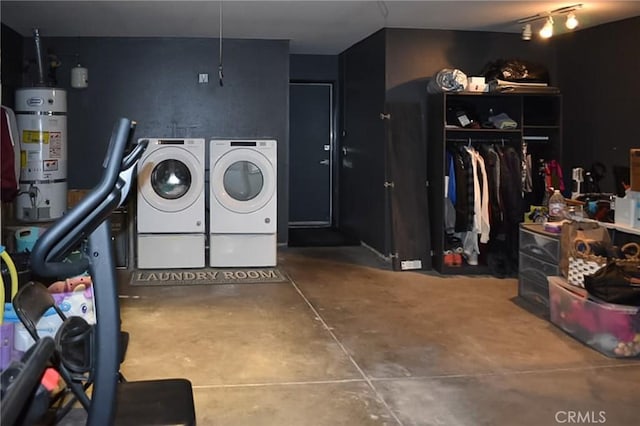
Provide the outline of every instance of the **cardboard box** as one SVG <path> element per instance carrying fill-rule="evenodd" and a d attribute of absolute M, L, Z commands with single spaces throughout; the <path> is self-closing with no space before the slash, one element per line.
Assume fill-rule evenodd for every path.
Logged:
<path fill-rule="evenodd" d="M 69 189 L 67 192 L 67 208 L 70 209 L 77 205 L 79 201 L 87 195 L 90 191 L 91 190 L 77 189 Z"/>
<path fill-rule="evenodd" d="M 487 92 L 488 90 L 488 86 L 485 81 L 485 77 L 475 77 L 473 76 L 468 78 L 467 91 L 474 92 Z"/>
<path fill-rule="evenodd" d="M 640 148 L 634 148 L 630 150 L 630 183 L 632 191 L 640 191 Z"/>

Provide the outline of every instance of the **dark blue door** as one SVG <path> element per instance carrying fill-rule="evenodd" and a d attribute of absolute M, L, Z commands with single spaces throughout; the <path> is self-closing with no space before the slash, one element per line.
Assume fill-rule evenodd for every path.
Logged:
<path fill-rule="evenodd" d="M 290 172 L 290 187 L 289 222 L 290 226 L 330 226 L 332 206 L 332 156 L 333 144 L 332 121 L 332 83 L 290 83 L 290 145 L 289 152 Z"/>

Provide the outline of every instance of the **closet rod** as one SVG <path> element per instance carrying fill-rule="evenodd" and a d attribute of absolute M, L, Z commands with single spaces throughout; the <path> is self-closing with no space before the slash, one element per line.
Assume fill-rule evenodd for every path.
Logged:
<path fill-rule="evenodd" d="M 446 138 L 446 142 L 474 143 L 478 142 L 487 143 L 503 143 L 516 141 L 521 142 L 521 138 L 515 139 L 507 138 L 493 139 L 481 138 L 483 139 L 463 138 Z"/>

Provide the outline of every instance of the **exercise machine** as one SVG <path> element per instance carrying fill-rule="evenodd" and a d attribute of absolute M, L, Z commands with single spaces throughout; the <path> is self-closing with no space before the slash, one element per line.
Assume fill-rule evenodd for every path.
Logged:
<path fill-rule="evenodd" d="M 92 278 L 96 319 L 93 332 L 91 397 L 87 408 L 87 426 L 128 425 L 195 425 L 195 414 L 191 382 L 185 379 L 171 379 L 125 382 L 119 380 L 121 329 L 117 284 L 111 237 L 110 214 L 124 202 L 131 187 L 136 164 L 146 147 L 145 140 L 136 143 L 133 137 L 135 122 L 122 117 L 115 124 L 108 147 L 106 157 L 102 165 L 104 170 L 100 182 L 77 205 L 51 225 L 37 241 L 31 255 L 31 268 L 36 275 L 46 277 L 69 277 L 78 275 L 88 270 Z M 65 257 L 79 246 L 84 255 L 79 261 L 65 262 Z"/>

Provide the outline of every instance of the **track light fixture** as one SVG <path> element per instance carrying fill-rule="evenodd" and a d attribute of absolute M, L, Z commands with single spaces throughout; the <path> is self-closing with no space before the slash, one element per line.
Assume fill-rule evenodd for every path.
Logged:
<path fill-rule="evenodd" d="M 553 16 L 567 15 L 566 21 L 565 25 L 567 29 L 572 30 L 576 28 L 579 23 L 575 12 L 583 7 L 583 4 L 576 4 L 564 7 L 553 10 L 549 12 L 544 12 L 521 19 L 517 21 L 520 24 L 525 24 L 522 28 L 522 40 L 531 40 L 532 34 L 532 27 L 531 23 L 544 20 L 544 23 L 539 32 L 540 37 L 546 39 L 552 37 L 554 30 L 553 26 L 554 22 Z"/>
<path fill-rule="evenodd" d="M 568 14 L 565 25 L 566 25 L 566 28 L 571 30 L 575 29 L 578 25 L 579 23 L 576 17 L 575 13 L 572 12 Z"/>
<path fill-rule="evenodd" d="M 553 23 L 554 25 L 553 18 L 549 16 L 546 21 L 544 25 L 539 32 L 540 37 L 546 39 L 550 38 L 553 34 Z"/>

